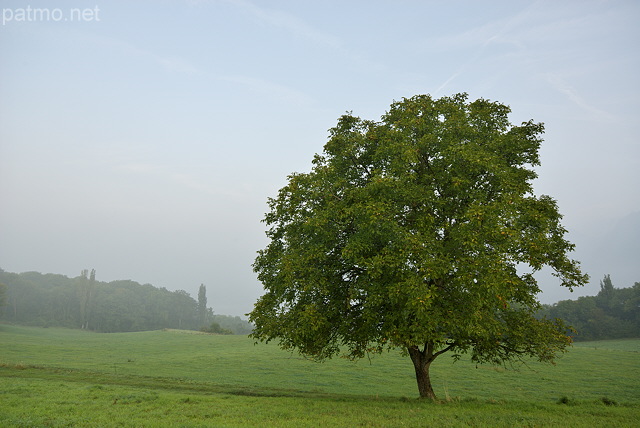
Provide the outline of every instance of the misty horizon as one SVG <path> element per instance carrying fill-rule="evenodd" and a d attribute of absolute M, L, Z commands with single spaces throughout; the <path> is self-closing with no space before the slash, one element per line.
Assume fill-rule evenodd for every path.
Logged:
<path fill-rule="evenodd" d="M 263 291 L 251 267 L 257 251 L 267 246 L 263 219 L 269 197 L 275 197 L 290 173 L 310 171 L 314 154 L 322 152 L 329 130 L 346 110 L 362 118 L 379 119 L 391 101 L 426 93 L 438 97 L 461 92 L 510 105 L 512 124 L 530 120 L 546 124 L 534 191 L 556 199 L 575 252 L 570 254 L 591 277 L 590 284 L 571 293 L 549 275 L 539 274 L 542 304 L 596 294 L 603 275 L 610 274 L 615 287 L 629 287 L 640 280 L 640 161 L 638 109 L 640 56 L 635 45 L 640 38 L 640 3 L 629 1 L 508 2 L 477 3 L 387 2 L 262 3 L 248 0 L 209 2 L 178 1 L 165 3 L 111 1 L 92 4 L 36 0 L 28 6 L 45 10 L 49 15 L 26 15 L 25 3 L 7 0 L 0 33 L 0 201 L 0 267 L 9 272 L 43 272 L 75 277 L 84 269 L 95 268 L 100 281 L 128 280 L 196 295 L 200 283 L 207 286 L 209 304 L 218 313 L 245 316 Z"/>

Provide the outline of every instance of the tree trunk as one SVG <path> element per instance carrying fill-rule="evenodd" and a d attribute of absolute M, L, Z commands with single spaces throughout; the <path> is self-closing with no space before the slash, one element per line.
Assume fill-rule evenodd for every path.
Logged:
<path fill-rule="evenodd" d="M 409 347 L 408 350 L 409 354 L 414 365 L 420 398 L 428 398 L 435 401 L 437 398 L 433 390 L 430 379 L 429 372 L 430 365 L 438 354 L 433 355 L 433 343 L 427 343 L 422 351 L 416 346 Z"/>

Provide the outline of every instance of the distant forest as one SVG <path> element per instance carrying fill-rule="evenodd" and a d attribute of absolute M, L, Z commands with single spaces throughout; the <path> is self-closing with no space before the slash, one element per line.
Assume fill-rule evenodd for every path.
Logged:
<path fill-rule="evenodd" d="M 595 296 L 581 297 L 576 300 L 564 300 L 551 305 L 543 305 L 537 316 L 562 319 L 576 331 L 569 334 L 577 341 L 585 341 L 611 339 L 632 338 L 640 338 L 640 282 L 636 282 L 631 288 L 614 288 L 610 275 L 606 275 L 600 283 L 600 292 Z"/>
<path fill-rule="evenodd" d="M 126 280 L 103 282 L 95 280 L 95 271 L 82 271 L 79 277 L 71 278 L 63 275 L 28 272 L 19 274 L 6 272 L 0 269 L 0 321 L 25 325 L 76 328 L 100 332 L 126 332 L 165 329 L 198 330 L 223 334 L 249 334 L 252 329 L 251 324 L 237 316 L 217 315 L 206 303 L 206 287 L 201 284 L 198 301 L 182 290 L 174 291 Z"/>
<path fill-rule="evenodd" d="M 55 274 L 42 274 L 37 272 L 9 273 L 0 269 L 0 321 L 25 325 L 78 328 L 99 332 L 123 332 L 156 330 L 165 328 L 195 330 L 224 334 L 249 334 L 252 329 L 251 324 L 237 316 L 217 315 L 206 303 L 206 288 L 202 284 L 197 301 L 183 290 L 173 291 L 127 280 L 100 282 L 95 279 L 95 271 L 82 271 L 80 276 L 73 278 Z M 575 331 L 570 333 L 576 341 L 581 341 L 640 337 L 640 282 L 628 288 L 615 288 L 608 274 L 600 283 L 601 291 L 595 296 L 581 297 L 576 300 L 564 300 L 551 305 L 543 305 L 537 316 L 564 319 Z"/>

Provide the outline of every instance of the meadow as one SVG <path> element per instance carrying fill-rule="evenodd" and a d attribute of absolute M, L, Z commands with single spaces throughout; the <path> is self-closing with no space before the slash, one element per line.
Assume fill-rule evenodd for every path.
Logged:
<path fill-rule="evenodd" d="M 432 381 L 441 403 L 419 400 L 411 363 L 408 357 L 392 352 L 353 362 L 338 358 L 322 363 L 316 363 L 279 349 L 275 344 L 256 344 L 245 336 L 220 336 L 169 330 L 133 333 L 94 333 L 77 330 L 24 327 L 0 324 L 0 427 L 133 426 L 217 427 L 271 426 L 275 427 L 348 426 L 386 427 L 395 426 L 536 426 L 633 427 L 640 421 L 640 339 L 578 343 L 560 358 L 555 366 L 530 362 L 516 370 L 501 367 L 477 366 L 464 359 L 454 364 L 445 354 L 432 366 Z"/>

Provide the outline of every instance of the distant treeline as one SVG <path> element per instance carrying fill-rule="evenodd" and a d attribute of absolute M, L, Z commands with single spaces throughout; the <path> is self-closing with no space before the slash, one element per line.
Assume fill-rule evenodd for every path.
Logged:
<path fill-rule="evenodd" d="M 249 334 L 253 326 L 239 317 L 214 314 L 212 309 L 206 306 L 206 289 L 202 285 L 197 301 L 184 290 L 173 291 L 127 280 L 100 282 L 95 279 L 95 271 L 82 271 L 80 276 L 73 278 L 56 274 L 42 274 L 37 272 L 9 273 L 0 269 L 0 321 L 24 325 L 81 328 L 99 332 L 123 332 L 155 330 L 167 328 L 197 330 L 223 334 Z M 543 305 L 538 315 L 542 317 L 563 319 L 576 330 L 572 335 L 576 341 L 581 341 L 640 337 L 640 283 L 636 282 L 632 288 L 615 288 L 608 274 L 600 283 L 602 290 L 595 296 L 581 297 L 576 300 L 566 300 L 550 305 Z"/>
<path fill-rule="evenodd" d="M 596 296 L 581 297 L 576 300 L 566 300 L 550 305 L 544 305 L 538 316 L 550 318 L 559 318 L 564 320 L 576 330 L 572 335 L 576 341 L 583 341 L 628 338 L 640 338 L 640 283 L 636 282 L 631 288 L 614 288 L 609 274 L 600 282 L 601 290 Z"/>
<path fill-rule="evenodd" d="M 125 332 L 155 330 L 167 328 L 176 329 L 201 330 L 229 334 L 249 334 L 253 326 L 239 317 L 213 314 L 213 309 L 206 307 L 206 289 L 202 284 L 198 302 L 183 290 L 173 291 L 127 280 L 104 282 L 95 280 L 95 271 L 82 271 L 80 276 L 73 278 L 56 274 L 42 274 L 37 272 L 9 273 L 0 269 L 0 321 L 26 325 L 77 328 L 100 332 Z"/>

